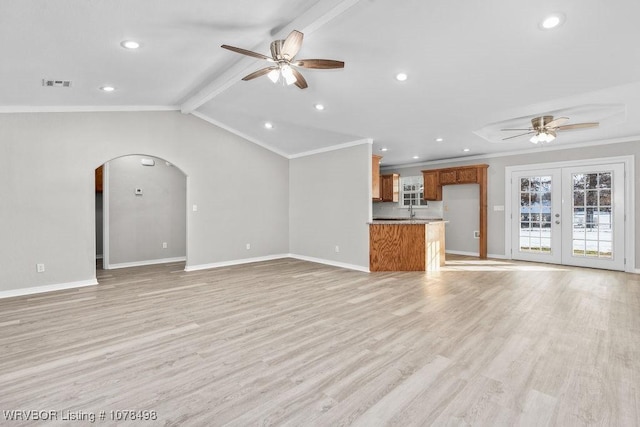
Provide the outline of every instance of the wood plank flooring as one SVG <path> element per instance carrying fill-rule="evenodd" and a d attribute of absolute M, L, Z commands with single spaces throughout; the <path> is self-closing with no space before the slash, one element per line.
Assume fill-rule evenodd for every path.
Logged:
<path fill-rule="evenodd" d="M 96 414 L 106 410 L 106 417 L 95 425 L 246 425 L 379 426 L 474 425 L 573 426 L 583 425 L 640 426 L 640 276 L 608 271 L 450 256 L 439 272 L 361 273 L 290 259 L 186 273 L 181 263 L 99 272 L 99 286 L 0 300 L 0 410 L 58 410 L 58 419 L 45 425 L 82 425 L 61 419 L 65 412 Z M 156 421 L 116 422 L 109 413 L 116 410 L 156 411 Z M 43 422 L 7 421 L 5 412 L 0 413 L 0 425 L 39 425 Z"/>

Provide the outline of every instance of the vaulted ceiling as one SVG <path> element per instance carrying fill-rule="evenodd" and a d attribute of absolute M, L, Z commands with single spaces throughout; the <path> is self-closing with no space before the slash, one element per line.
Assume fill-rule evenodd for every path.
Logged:
<path fill-rule="evenodd" d="M 600 128 L 562 133 L 549 146 L 565 146 L 637 139 L 640 134 L 640 37 L 640 1 L 604 2 L 600 0 L 516 2 L 509 0 L 403 0 L 237 0 L 232 2 L 152 0 L 24 0 L 0 3 L 0 112 L 35 111 L 177 110 L 203 118 L 289 157 L 367 138 L 374 140 L 374 151 L 382 154 L 387 165 L 532 149 L 527 137 L 501 140 L 516 133 L 502 132 L 501 127 L 528 127 L 532 117 L 548 114 L 570 117 L 571 122 L 600 121 Z M 298 58 L 342 59 L 346 64 L 343 70 L 301 70 L 310 85 L 305 90 L 273 83 L 265 76 L 246 82 L 240 78 L 266 65 L 264 61 L 219 48 L 225 43 L 269 55 L 270 41 L 284 38 L 295 28 L 306 35 Z M 554 29 L 541 29 L 540 22 L 554 12 L 562 15 L 563 23 Z M 43 79 L 72 81 L 70 87 L 43 87 Z M 134 40 L 141 44 L 135 51 L 122 48 L 121 41 Z M 409 76 L 403 83 L 395 78 L 401 71 Z M 99 90 L 108 85 L 115 87 L 113 93 Z M 313 107 L 320 102 L 325 108 L 321 112 Z M 273 124 L 272 130 L 264 127 L 265 121 Z"/>

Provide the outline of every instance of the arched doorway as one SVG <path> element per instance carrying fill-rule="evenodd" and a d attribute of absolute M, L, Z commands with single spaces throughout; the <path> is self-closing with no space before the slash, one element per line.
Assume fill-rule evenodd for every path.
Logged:
<path fill-rule="evenodd" d="M 97 268 L 110 269 L 182 261 L 186 260 L 186 240 L 187 230 L 186 203 L 187 177 L 185 173 L 171 163 L 159 157 L 135 154 L 118 157 L 107 162 L 96 170 L 96 248 Z"/>

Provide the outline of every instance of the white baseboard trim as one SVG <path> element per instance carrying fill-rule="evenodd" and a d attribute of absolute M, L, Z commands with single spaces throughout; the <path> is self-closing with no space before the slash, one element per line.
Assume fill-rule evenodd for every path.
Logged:
<path fill-rule="evenodd" d="M 98 254 L 97 256 L 96 254 L 96 259 L 103 259 L 103 255 L 102 254 Z"/>
<path fill-rule="evenodd" d="M 370 272 L 369 268 L 357 265 L 339 262 L 336 261 L 317 258 L 294 254 L 289 254 L 289 257 L 300 260 L 322 264 L 331 266 L 353 270 L 369 273 Z"/>
<path fill-rule="evenodd" d="M 445 252 L 447 254 L 459 255 L 466 256 L 479 257 L 479 253 L 477 252 L 458 251 L 454 250 L 450 250 L 446 249 Z"/>
<path fill-rule="evenodd" d="M 55 291 L 77 288 L 98 285 L 97 279 L 95 277 L 94 279 L 50 285 L 46 285 L 26 288 L 15 289 L 4 291 L 0 291 L 0 299 L 36 294 Z"/>
<path fill-rule="evenodd" d="M 176 257 L 174 258 L 157 259 L 153 260 L 141 261 L 124 263 L 112 264 L 102 267 L 107 270 L 110 269 L 118 269 L 123 268 L 143 266 L 159 264 L 164 264 L 169 263 L 186 261 L 186 257 Z"/>
<path fill-rule="evenodd" d="M 456 251 L 454 250 L 446 250 L 445 252 L 446 254 L 461 255 L 466 256 L 479 257 L 479 253 L 477 252 Z M 487 257 L 489 258 L 502 259 L 506 259 L 508 258 L 504 255 L 500 254 L 488 254 Z"/>
<path fill-rule="evenodd" d="M 185 267 L 184 271 L 189 272 L 224 267 L 251 263 L 268 261 L 290 257 L 290 254 L 278 254 L 266 256 L 234 260 L 233 260 L 214 263 L 195 265 Z"/>

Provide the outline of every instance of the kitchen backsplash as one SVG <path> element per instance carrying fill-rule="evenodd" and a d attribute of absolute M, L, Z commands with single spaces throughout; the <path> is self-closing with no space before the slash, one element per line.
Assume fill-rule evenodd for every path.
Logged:
<path fill-rule="evenodd" d="M 394 202 L 376 202 L 372 204 L 373 206 L 373 217 L 394 218 L 409 217 L 409 213 L 408 208 L 400 207 L 398 203 Z M 443 218 L 443 201 L 429 201 L 427 207 L 418 207 L 414 208 L 415 216 L 417 218 Z"/>

